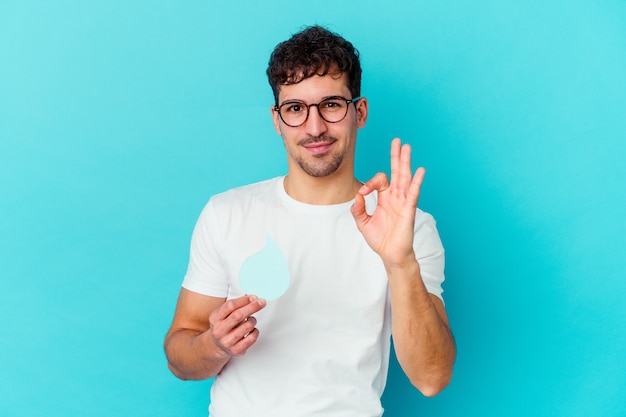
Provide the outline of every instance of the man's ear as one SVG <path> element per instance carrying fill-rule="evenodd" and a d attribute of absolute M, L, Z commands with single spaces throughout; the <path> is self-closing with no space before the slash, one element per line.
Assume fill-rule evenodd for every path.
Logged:
<path fill-rule="evenodd" d="M 275 130 L 276 130 L 277 134 L 282 136 L 280 128 L 280 122 L 279 118 L 280 118 L 278 111 L 276 110 L 274 105 L 273 104 L 270 108 L 271 113 Z"/>
<path fill-rule="evenodd" d="M 368 104 L 367 100 L 364 96 L 363 98 L 359 99 L 355 104 L 357 115 L 357 124 L 358 128 L 363 128 L 367 120 L 368 114 Z"/>

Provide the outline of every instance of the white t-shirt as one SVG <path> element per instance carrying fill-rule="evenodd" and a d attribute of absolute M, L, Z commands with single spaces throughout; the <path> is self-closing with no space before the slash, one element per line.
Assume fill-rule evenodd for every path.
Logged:
<path fill-rule="evenodd" d="M 269 235 L 283 254 L 288 266 L 289 286 L 281 297 L 268 301 L 267 306 L 255 315 L 260 333 L 258 341 L 242 356 L 232 358 L 213 382 L 209 412 L 211 417 L 358 417 L 379 417 L 382 413 L 380 399 L 386 383 L 390 347 L 391 313 L 387 277 L 380 257 L 369 247 L 360 233 L 350 212 L 351 202 L 334 205 L 313 205 L 301 203 L 288 196 L 283 187 L 283 176 L 235 189 L 212 197 L 200 216 L 193 233 L 189 266 L 183 284 L 186 289 L 209 296 L 235 298 L 247 293 L 239 286 L 239 270 L 247 258 L 263 249 Z M 422 277 L 428 291 L 441 297 L 444 265 L 444 251 L 432 216 L 417 209 L 414 246 Z M 376 194 L 366 197 L 368 213 L 376 208 Z M 259 280 L 271 280 L 272 276 L 259 271 Z"/>

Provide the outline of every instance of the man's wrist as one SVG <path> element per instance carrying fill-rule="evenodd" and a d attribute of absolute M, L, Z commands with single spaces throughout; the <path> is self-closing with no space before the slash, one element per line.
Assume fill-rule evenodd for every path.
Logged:
<path fill-rule="evenodd" d="M 227 362 L 233 356 L 231 352 L 224 346 L 220 343 L 218 339 L 214 336 L 211 329 L 210 329 L 205 332 L 198 335 L 201 346 L 202 351 L 205 352 L 205 359 L 212 361 Z"/>
<path fill-rule="evenodd" d="M 392 259 L 382 259 L 383 263 L 388 275 L 392 275 L 410 273 L 416 272 L 419 273 L 419 263 L 416 258 L 415 254 L 413 250 L 402 256 L 396 256 Z"/>

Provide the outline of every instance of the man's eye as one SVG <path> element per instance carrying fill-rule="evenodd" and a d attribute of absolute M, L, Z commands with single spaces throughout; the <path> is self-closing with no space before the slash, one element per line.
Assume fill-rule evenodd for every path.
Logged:
<path fill-rule="evenodd" d="M 341 109 L 343 106 L 343 102 L 336 100 L 327 100 L 329 101 L 325 101 L 321 104 L 324 109 L 333 110 Z"/>
<path fill-rule="evenodd" d="M 292 104 L 285 106 L 285 110 L 288 112 L 293 113 L 299 113 L 303 111 L 304 109 L 302 105 L 298 103 L 293 103 L 295 104 Z"/>

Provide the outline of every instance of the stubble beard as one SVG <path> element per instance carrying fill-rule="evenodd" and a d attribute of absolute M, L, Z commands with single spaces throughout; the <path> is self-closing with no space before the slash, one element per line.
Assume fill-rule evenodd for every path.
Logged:
<path fill-rule="evenodd" d="M 316 178 L 325 177 L 334 174 L 338 170 L 341 165 L 343 161 L 343 155 L 331 155 L 329 160 L 322 160 L 323 157 L 317 157 L 320 159 L 317 163 L 313 162 L 313 163 L 306 161 L 301 158 L 296 158 L 295 161 L 302 170 L 307 174 L 313 177 L 318 177 Z"/>
<path fill-rule="evenodd" d="M 317 161 L 308 161 L 304 158 L 294 154 L 294 160 L 299 167 L 307 174 L 313 177 L 319 178 L 329 176 L 335 173 L 343 163 L 345 156 L 345 153 L 327 153 L 314 156 Z M 312 143 L 321 142 L 330 139 L 335 142 L 334 138 L 325 137 L 304 139 L 297 145 L 304 145 Z"/>

